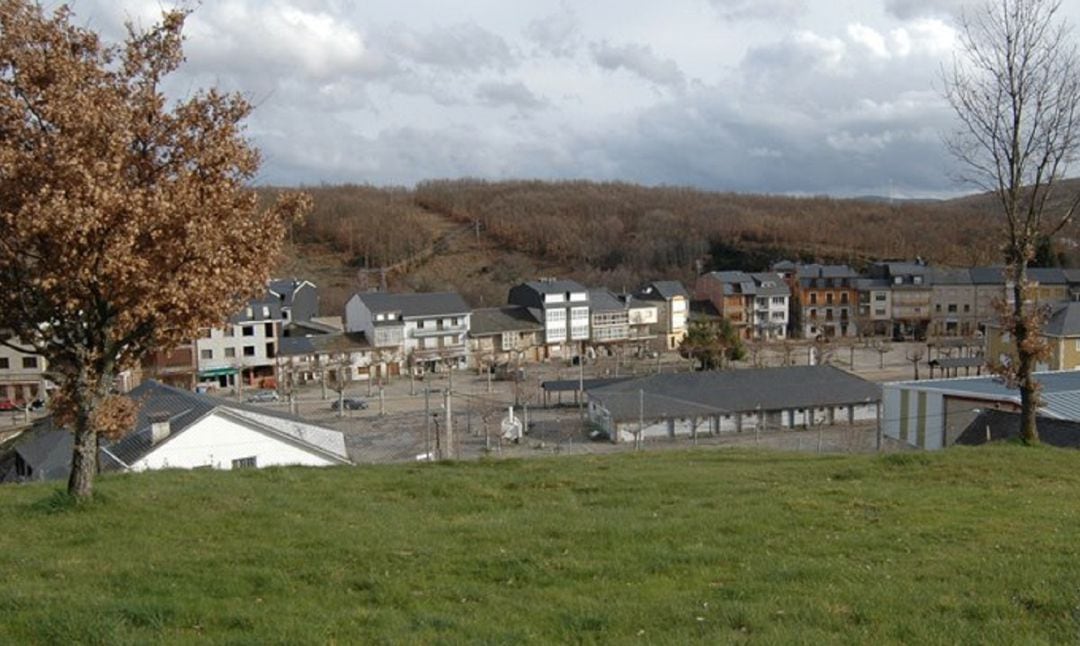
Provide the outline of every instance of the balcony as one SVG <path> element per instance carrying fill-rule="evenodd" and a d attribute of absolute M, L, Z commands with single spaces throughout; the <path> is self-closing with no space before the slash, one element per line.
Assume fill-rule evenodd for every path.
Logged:
<path fill-rule="evenodd" d="M 424 338 L 436 336 L 443 336 L 466 333 L 467 329 L 466 325 L 462 324 L 454 326 L 426 326 L 423 328 L 414 328 L 412 334 L 413 338 Z"/>

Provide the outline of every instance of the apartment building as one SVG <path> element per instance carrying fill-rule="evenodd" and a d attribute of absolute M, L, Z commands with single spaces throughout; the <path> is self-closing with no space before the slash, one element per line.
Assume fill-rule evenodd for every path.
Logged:
<path fill-rule="evenodd" d="M 580 356 L 584 354 L 585 345 L 590 339 L 590 306 L 589 291 L 577 282 L 569 280 L 543 279 L 526 282 L 511 288 L 508 297 L 509 304 L 528 308 L 533 316 L 544 325 L 544 349 L 546 358 Z"/>
<path fill-rule="evenodd" d="M 369 292 L 354 294 L 345 305 L 345 329 L 347 333 L 363 333 L 373 348 L 394 355 L 394 360 L 389 362 L 399 366 L 404 363 L 422 371 L 436 371 L 445 368 L 454 369 L 466 367 L 468 357 L 468 335 L 472 310 L 457 293 L 397 293 Z"/>

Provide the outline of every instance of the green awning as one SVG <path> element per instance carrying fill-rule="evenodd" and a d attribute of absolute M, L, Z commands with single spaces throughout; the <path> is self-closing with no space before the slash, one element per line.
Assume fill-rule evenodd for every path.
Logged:
<path fill-rule="evenodd" d="M 237 368 L 225 367 L 223 368 L 219 368 L 198 372 L 198 378 L 211 378 L 223 376 L 233 375 L 237 374 Z"/>

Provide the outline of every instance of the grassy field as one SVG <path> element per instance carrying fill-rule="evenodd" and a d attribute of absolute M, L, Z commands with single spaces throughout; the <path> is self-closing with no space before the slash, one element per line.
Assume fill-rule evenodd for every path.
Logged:
<path fill-rule="evenodd" d="M 513 461 L 318 470 L 285 469 L 239 472 L 169 472 L 101 478 L 99 502 L 70 509 L 52 486 L 8 486 L 0 490 L 0 637 L 3 643 L 681 643 L 1075 643 L 1080 635 L 1080 454 L 1049 449 L 994 448 L 886 456 L 822 457 L 720 450 Z"/>

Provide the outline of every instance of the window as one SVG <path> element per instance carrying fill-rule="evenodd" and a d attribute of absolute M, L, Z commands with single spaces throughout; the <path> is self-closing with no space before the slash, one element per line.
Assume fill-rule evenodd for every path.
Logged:
<path fill-rule="evenodd" d="M 969 313 L 970 311 L 970 304 L 964 304 L 963 309 L 963 310 L 965 313 Z"/>
<path fill-rule="evenodd" d="M 274 337 L 274 323 L 264 323 L 264 337 Z"/>
<path fill-rule="evenodd" d="M 224 332 L 224 336 L 227 337 L 233 337 L 235 334 L 235 327 L 230 325 L 225 327 Z"/>
<path fill-rule="evenodd" d="M 212 330 L 208 328 L 207 328 L 200 331 L 200 335 L 202 338 L 206 338 L 208 339 L 212 337 Z"/>
<path fill-rule="evenodd" d="M 921 285 L 923 281 L 921 276 L 914 276 L 912 279 L 913 284 L 917 285 Z"/>
<path fill-rule="evenodd" d="M 894 284 L 899 285 L 903 283 L 903 279 L 901 276 L 898 276 L 894 277 L 893 282 Z"/>
<path fill-rule="evenodd" d="M 248 325 L 242 327 L 242 335 L 246 337 L 254 336 L 254 326 Z"/>
<path fill-rule="evenodd" d="M 423 320 L 418 320 L 416 324 L 416 328 L 419 330 L 423 330 L 425 327 L 425 321 Z"/>
<path fill-rule="evenodd" d="M 775 305 L 779 305 L 781 306 L 785 304 L 785 298 L 783 297 L 772 297 L 772 304 Z"/>
<path fill-rule="evenodd" d="M 942 310 L 940 302 L 939 304 L 935 304 L 935 311 L 939 314 Z"/>
<path fill-rule="evenodd" d="M 275 358 L 275 344 L 271 342 L 266 344 L 265 348 L 266 352 L 266 356 L 269 358 Z"/>
<path fill-rule="evenodd" d="M 243 356 L 247 357 L 251 357 L 255 356 L 255 346 L 243 346 Z"/>
<path fill-rule="evenodd" d="M 6 357 L 0 357 L 0 369 L 9 369 L 10 367 L 9 363 L 9 359 Z"/>
<path fill-rule="evenodd" d="M 270 314 L 269 307 L 265 305 L 263 305 L 261 309 L 262 319 L 266 319 L 270 317 Z"/>
<path fill-rule="evenodd" d="M 257 456 L 252 456 L 250 457 L 240 458 L 232 460 L 232 469 L 257 468 Z"/>
<path fill-rule="evenodd" d="M 840 302 L 843 304 L 847 304 L 849 300 L 849 296 L 847 292 L 843 292 L 842 294 L 841 292 L 841 297 Z"/>
<path fill-rule="evenodd" d="M 955 313 L 959 310 L 958 309 L 956 304 L 949 304 L 947 307 L 947 311 L 950 313 Z"/>
<path fill-rule="evenodd" d="M 885 316 L 887 311 L 883 308 L 875 308 L 874 313 L 875 316 Z"/>
<path fill-rule="evenodd" d="M 236 350 L 232 347 L 227 347 L 229 348 L 225 348 L 224 353 L 226 358 L 235 358 L 236 354 Z"/>
<path fill-rule="evenodd" d="M 826 296 L 826 303 L 831 305 L 832 303 L 833 305 L 834 295 L 831 293 L 827 293 Z"/>
<path fill-rule="evenodd" d="M 200 352 L 200 359 L 208 360 L 213 359 L 213 349 L 201 349 Z"/>
<path fill-rule="evenodd" d="M 879 302 L 883 302 L 887 299 L 887 294 L 883 292 L 879 292 L 874 294 L 874 300 Z"/>
<path fill-rule="evenodd" d="M 812 304 L 816 304 L 817 302 L 817 293 L 813 292 L 811 293 L 810 294 L 810 303 Z"/>

